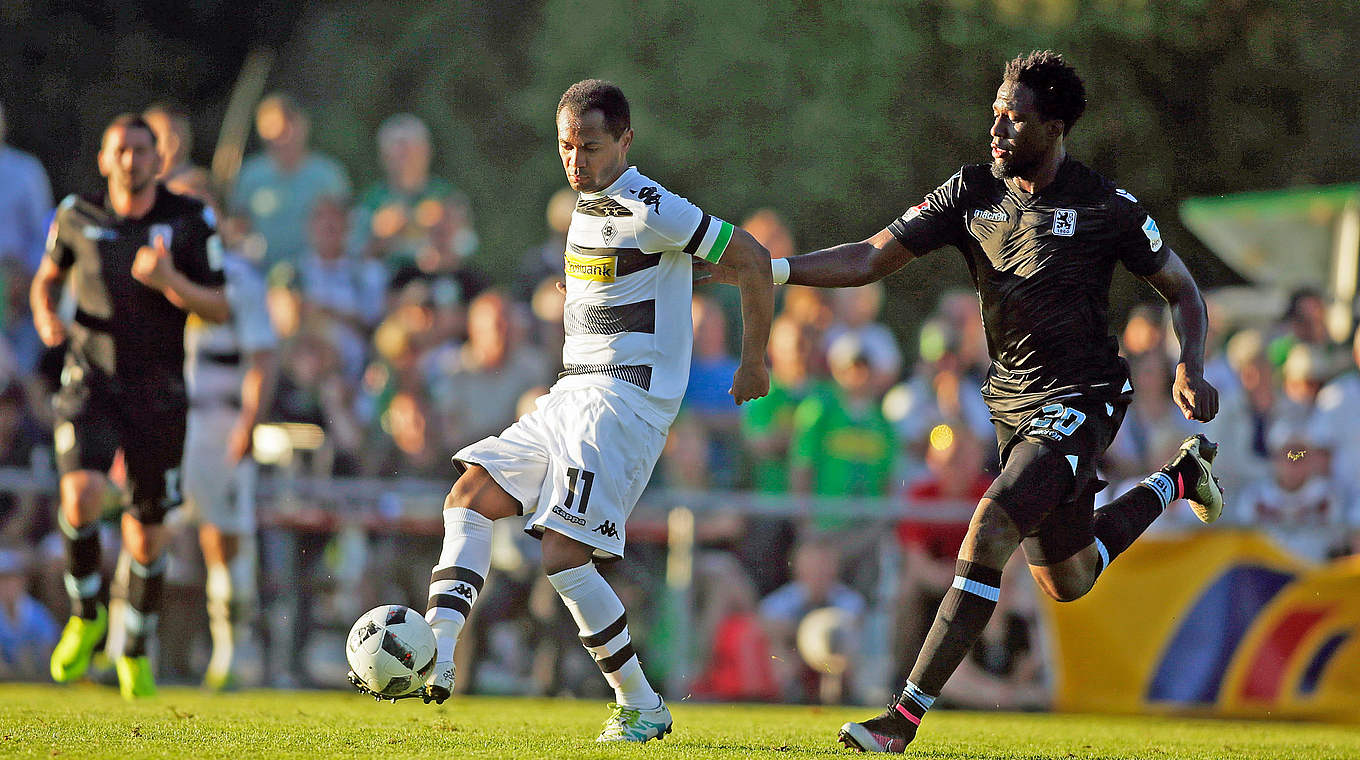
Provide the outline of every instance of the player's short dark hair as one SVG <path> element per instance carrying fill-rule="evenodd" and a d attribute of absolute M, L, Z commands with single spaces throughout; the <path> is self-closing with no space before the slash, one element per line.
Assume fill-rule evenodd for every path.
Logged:
<path fill-rule="evenodd" d="M 1061 54 L 1051 50 L 1038 50 L 1025 55 L 1018 56 L 1007 63 L 1003 81 L 1022 84 L 1034 92 L 1037 111 L 1044 120 L 1061 119 L 1064 123 L 1064 135 L 1068 134 L 1087 106 L 1084 85 L 1074 67 L 1065 60 Z"/>
<path fill-rule="evenodd" d="M 631 127 L 629 104 L 621 89 L 612 82 L 596 79 L 587 79 L 575 83 L 566 90 L 559 102 L 556 113 L 560 114 L 565 109 L 577 117 L 597 109 L 603 113 L 606 130 L 617 140 Z"/>
<path fill-rule="evenodd" d="M 157 138 L 155 132 L 140 114 L 128 112 L 118 115 L 109 122 L 102 134 L 100 143 L 101 149 L 109 133 L 116 128 L 129 129 L 141 129 L 147 132 L 151 139 L 153 148 L 157 146 Z"/>

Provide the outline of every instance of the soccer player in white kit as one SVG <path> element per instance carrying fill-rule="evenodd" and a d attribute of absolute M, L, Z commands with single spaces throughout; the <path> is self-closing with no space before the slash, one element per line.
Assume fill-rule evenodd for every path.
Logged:
<path fill-rule="evenodd" d="M 671 731 L 671 713 L 646 678 L 631 645 L 623 604 L 594 566 L 594 561 L 621 558 L 625 547 L 625 522 L 656 464 L 686 388 L 691 351 L 692 260 L 721 261 L 738 273 L 743 319 L 742 354 L 730 391 L 737 404 L 766 395 L 770 383 L 764 361 L 773 303 L 768 252 L 747 233 L 703 211 L 627 165 L 627 152 L 632 140 L 628 102 L 617 85 L 593 79 L 576 83 L 563 94 L 556 112 L 558 147 L 570 186 L 580 193 L 567 236 L 564 373 L 533 410 L 498 436 L 488 437 L 457 452 L 453 461 L 462 472 L 444 502 L 444 548 L 432 574 L 427 615 L 438 641 L 435 674 L 426 688 L 425 700 L 444 701 L 453 686 L 453 648 L 489 569 L 493 519 L 529 514 L 526 531 L 541 538 L 544 570 L 578 625 L 580 638 L 615 691 L 616 701 L 597 741 L 648 741 Z"/>
<path fill-rule="evenodd" d="M 222 259 L 232 319 L 223 325 L 191 320 L 186 329 L 186 383 L 190 400 L 183 467 L 184 506 L 175 517 L 176 522 L 199 525 L 199 541 L 205 561 L 207 607 L 213 651 L 204 678 L 204 686 L 217 691 L 232 686 L 235 645 L 244 633 L 255 601 L 255 486 L 258 472 L 250 453 L 253 428 L 266 411 L 272 394 L 277 340 L 264 305 L 266 289 L 263 278 L 249 261 L 228 250 Z"/>

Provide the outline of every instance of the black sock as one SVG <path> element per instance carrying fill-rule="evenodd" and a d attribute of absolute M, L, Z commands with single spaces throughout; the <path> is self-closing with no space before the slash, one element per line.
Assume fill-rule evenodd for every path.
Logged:
<path fill-rule="evenodd" d="M 63 536 L 66 553 L 66 573 L 64 578 L 71 604 L 71 613 L 86 619 L 95 619 L 97 615 L 97 605 L 103 583 L 100 567 L 101 561 L 101 547 L 97 520 L 90 522 L 77 528 L 70 525 L 65 516 L 59 511 L 58 524 Z"/>
<path fill-rule="evenodd" d="M 148 566 L 143 566 L 133 558 L 129 575 L 127 595 L 126 628 L 127 634 L 123 654 L 130 657 L 146 655 L 146 642 L 154 632 L 162 602 L 166 559 L 163 555 Z"/>
<path fill-rule="evenodd" d="M 967 654 L 989 620 L 998 598 L 1001 570 L 960 559 L 957 563 L 954 582 L 941 603 L 932 626 L 910 675 L 909 683 L 930 697 L 938 696 L 946 682 Z M 909 711 L 913 709 L 911 704 L 901 703 Z"/>
<path fill-rule="evenodd" d="M 1133 488 L 1093 513 L 1092 528 L 1102 560 L 1098 573 L 1106 567 L 1144 532 L 1172 501 L 1184 497 L 1184 474 L 1172 469 L 1164 469 L 1146 478 Z"/>

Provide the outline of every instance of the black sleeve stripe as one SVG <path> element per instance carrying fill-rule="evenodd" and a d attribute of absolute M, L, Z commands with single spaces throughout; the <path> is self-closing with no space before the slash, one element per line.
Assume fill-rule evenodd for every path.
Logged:
<path fill-rule="evenodd" d="M 635 650 L 630 642 L 620 649 L 619 652 L 604 658 L 598 659 L 597 662 L 602 672 L 606 674 L 615 672 L 622 668 L 631 658 L 635 656 Z"/>
<path fill-rule="evenodd" d="M 582 643 L 585 647 L 595 647 L 602 646 L 615 637 L 625 629 L 626 625 L 626 612 L 616 620 L 597 633 L 580 636 Z"/>
<path fill-rule="evenodd" d="M 435 570 L 431 576 L 431 583 L 439 581 L 455 581 L 466 582 L 480 593 L 484 584 L 484 578 L 473 570 L 455 566 Z"/>
<path fill-rule="evenodd" d="M 437 607 L 451 609 L 460 613 L 466 618 L 470 614 L 471 604 L 465 599 L 459 596 L 452 594 L 437 594 L 429 597 L 427 604 L 427 610 L 432 609 Z"/>
<path fill-rule="evenodd" d="M 683 250 L 685 254 L 693 255 L 697 250 L 702 241 L 711 222 L 711 216 L 705 212 L 695 232 Z"/>

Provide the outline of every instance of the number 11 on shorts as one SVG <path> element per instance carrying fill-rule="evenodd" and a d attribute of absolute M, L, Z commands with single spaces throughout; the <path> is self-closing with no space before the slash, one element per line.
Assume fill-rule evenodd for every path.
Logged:
<path fill-rule="evenodd" d="M 595 474 L 592 472 L 573 467 L 567 469 L 567 488 L 568 492 L 563 507 L 570 509 L 579 496 L 579 502 L 577 506 L 578 513 L 585 514 Z M 577 491 L 579 483 L 581 490 Z"/>

